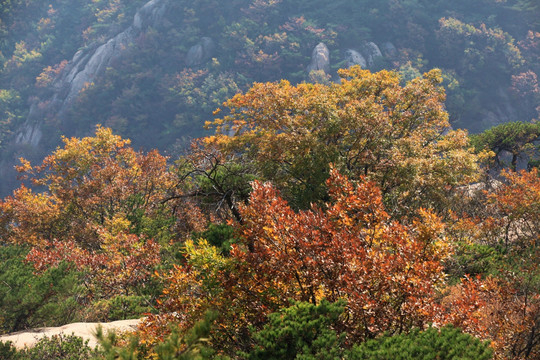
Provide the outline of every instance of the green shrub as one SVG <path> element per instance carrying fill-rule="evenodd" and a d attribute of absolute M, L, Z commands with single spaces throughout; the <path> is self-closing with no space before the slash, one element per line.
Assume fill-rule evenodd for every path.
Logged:
<path fill-rule="evenodd" d="M 112 321 L 139 318 L 145 314 L 154 311 L 150 303 L 150 297 L 148 296 L 131 295 L 131 296 L 120 295 L 109 299 L 101 300 L 93 304 L 89 309 L 85 318 L 88 321 Z"/>
<path fill-rule="evenodd" d="M 0 341 L 0 359 L 4 360 L 8 360 L 15 359 L 16 354 L 17 352 L 15 347 L 14 347 L 12 342 L 8 341 L 9 342 L 4 342 Z"/>
<path fill-rule="evenodd" d="M 81 305 L 75 300 L 81 297 L 83 290 L 79 283 L 79 274 L 70 270 L 66 263 L 57 267 L 49 269 L 39 276 L 35 276 L 33 267 L 24 261 L 28 249 L 17 246 L 0 245 L 0 334 L 18 331 L 33 327 L 54 326 L 76 321 Z"/>
<path fill-rule="evenodd" d="M 61 335 L 54 335 L 51 337 L 45 337 L 39 340 L 33 347 L 29 348 L 26 347 L 22 350 L 18 351 L 12 359 L 17 360 L 85 360 L 89 359 L 96 354 L 96 350 L 92 350 L 88 345 L 88 340 L 85 341 L 81 338 L 74 335 Z"/>
<path fill-rule="evenodd" d="M 202 232 L 197 232 L 192 235 L 192 238 L 195 242 L 201 238 L 207 240 L 209 244 L 214 246 L 219 249 L 223 255 L 228 255 L 231 249 L 231 245 L 238 241 L 234 236 L 234 229 L 232 226 L 225 224 L 217 224 L 211 223 L 208 227 L 208 229 Z"/>
<path fill-rule="evenodd" d="M 244 354 L 246 358 L 252 360 L 261 359 L 280 359 L 287 360 L 294 359 L 311 360 L 338 359 L 342 358 L 342 345 L 343 335 L 339 335 L 332 328 L 337 322 L 344 309 L 343 302 L 333 303 L 323 300 L 318 306 L 310 303 L 297 302 L 292 306 L 276 313 L 269 315 L 269 323 L 261 330 L 252 334 L 257 346 L 248 354 Z"/>
<path fill-rule="evenodd" d="M 350 360 L 408 360 L 412 359 L 419 360 L 435 359 L 440 360 L 487 360 L 492 358 L 493 353 L 486 342 L 482 342 L 472 336 L 461 332 L 459 329 L 448 326 L 440 329 L 430 328 L 424 331 L 415 330 L 408 334 L 403 334 L 391 336 L 387 336 L 372 340 L 369 340 L 356 346 L 351 350 L 346 358 Z"/>
<path fill-rule="evenodd" d="M 158 360 L 223 360 L 227 360 L 228 358 L 216 354 L 215 350 L 208 346 L 211 328 L 213 323 L 217 316 L 215 312 L 207 312 L 204 318 L 198 322 L 184 334 L 179 333 L 178 328 L 173 328 L 172 333 L 156 346 L 154 358 Z M 100 354 L 95 357 L 95 360 L 114 360 L 118 359 L 125 360 L 131 360 L 148 357 L 149 349 L 143 343 L 142 345 L 137 337 L 131 337 L 125 346 L 118 346 L 118 338 L 115 332 L 111 332 L 105 335 L 102 329 L 98 327 L 97 336 L 101 346 Z"/>

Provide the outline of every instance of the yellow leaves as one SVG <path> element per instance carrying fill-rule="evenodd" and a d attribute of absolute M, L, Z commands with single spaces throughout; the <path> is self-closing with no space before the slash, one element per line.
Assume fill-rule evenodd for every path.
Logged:
<path fill-rule="evenodd" d="M 175 184 L 175 174 L 168 170 L 167 160 L 156 151 L 152 151 L 147 154 L 135 151 L 129 147 L 129 141 L 113 134 L 111 130 L 97 125 L 95 136 L 82 138 L 63 138 L 64 145 L 45 158 L 41 165 L 33 167 L 29 161 L 22 159 L 19 168 L 34 184 L 42 187 L 43 192 L 37 194 L 23 186 L 3 202 L 0 217 L 2 224 L 2 236 L 7 242 L 36 244 L 56 239 L 60 241 L 72 240 L 83 248 L 95 250 L 106 244 L 111 245 L 116 237 L 134 230 L 143 233 L 150 227 L 149 223 L 160 217 L 166 206 L 161 202 Z M 169 230 L 170 225 L 165 229 L 149 229 L 153 236 Z"/>
<path fill-rule="evenodd" d="M 189 264 L 191 265 L 201 273 L 207 274 L 204 276 L 210 277 L 230 265 L 231 261 L 220 254 L 219 249 L 209 244 L 207 240 L 203 239 L 199 239 L 196 244 L 192 239 L 185 241 L 185 253 Z"/>
<path fill-rule="evenodd" d="M 20 173 L 31 173 L 33 169 L 29 161 L 21 157 L 19 160 L 21 164 L 22 165 L 16 166 L 16 170 Z"/>
<path fill-rule="evenodd" d="M 203 137 L 203 142 L 207 145 L 215 144 L 218 140 L 219 137 L 217 136 L 208 136 L 204 138 Z"/>
<path fill-rule="evenodd" d="M 428 72 L 423 74 L 423 77 L 428 80 L 433 84 L 438 85 L 442 84 L 443 80 L 442 72 L 441 69 L 435 68 Z"/>
<path fill-rule="evenodd" d="M 25 41 L 20 41 L 15 44 L 15 51 L 14 51 L 11 59 L 7 63 L 7 65 L 13 65 L 17 67 L 22 67 L 25 63 L 33 61 L 38 60 L 43 56 L 38 50 L 31 49 L 29 51 L 28 46 Z"/>
<path fill-rule="evenodd" d="M 116 236 L 121 233 L 128 233 L 131 226 L 131 222 L 127 219 L 126 220 L 125 214 L 119 213 L 115 213 L 111 219 L 106 219 L 104 226 L 112 236 Z"/>
<path fill-rule="evenodd" d="M 415 219 L 413 223 L 416 229 L 416 238 L 425 245 L 424 251 L 429 251 L 438 261 L 442 261 L 448 258 L 452 252 L 452 247 L 448 240 L 441 236 L 444 232 L 444 225 L 439 217 L 431 211 L 424 209 L 419 210 L 420 219 Z"/>
<path fill-rule="evenodd" d="M 304 207 L 321 199 L 308 192 L 324 195 L 324 182 L 328 174 L 328 163 L 333 162 L 338 169 L 355 178 L 363 175 L 376 182 L 388 199 L 395 199 L 398 206 L 394 211 L 422 206 L 439 208 L 444 205 L 451 189 L 446 185 L 459 186 L 475 180 L 478 173 L 478 158 L 471 149 L 465 132 L 457 131 L 442 135 L 449 128 L 448 115 L 444 109 L 444 89 L 440 88 L 441 72 L 435 69 L 410 82 L 404 87 L 400 86 L 398 73 L 388 71 L 374 73 L 357 67 L 339 71 L 343 81 L 338 84 L 301 84 L 294 86 L 287 82 L 256 84 L 245 94 L 238 94 L 224 104 L 230 111 L 229 115 L 214 121 L 218 136 L 206 138 L 205 143 L 218 148 L 226 156 L 241 155 L 254 166 L 254 170 L 266 180 L 272 180 L 276 186 L 294 193 L 302 199 L 293 199 Z"/>
<path fill-rule="evenodd" d="M 14 191 L 13 195 L 5 199 L 0 205 L 0 222 L 5 225 L 2 229 L 2 239 L 7 242 L 18 244 L 26 244 L 37 245 L 53 239 L 55 235 L 53 224 L 57 221 L 59 214 L 59 208 L 55 198 L 45 194 L 37 194 L 23 185 Z"/>

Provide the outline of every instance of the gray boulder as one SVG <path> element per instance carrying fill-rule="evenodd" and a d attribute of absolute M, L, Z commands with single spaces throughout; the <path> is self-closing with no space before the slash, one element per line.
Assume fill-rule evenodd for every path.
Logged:
<path fill-rule="evenodd" d="M 345 51 L 345 55 L 346 67 L 349 68 L 355 65 L 358 65 L 363 68 L 367 68 L 367 63 L 364 57 L 357 51 L 353 49 L 348 49 Z"/>
<path fill-rule="evenodd" d="M 381 45 L 380 49 L 383 55 L 388 58 L 394 58 L 396 57 L 398 53 L 397 49 L 392 42 L 385 42 Z"/>
<path fill-rule="evenodd" d="M 149 27 L 157 28 L 160 27 L 162 20 L 166 13 L 168 5 L 169 0 L 151 0 L 138 10 L 134 17 L 133 28 L 137 31 L 141 31 L 145 30 Z"/>
<path fill-rule="evenodd" d="M 190 67 L 202 65 L 211 59 L 214 53 L 215 49 L 215 43 L 211 38 L 207 37 L 202 37 L 200 42 L 190 48 L 186 56 L 186 66 Z"/>
<path fill-rule="evenodd" d="M 373 65 L 377 58 L 381 58 L 382 54 L 379 48 L 375 43 L 371 42 L 367 42 L 363 45 L 362 50 L 362 52 L 367 61 L 367 63 L 369 67 L 373 66 Z"/>
<path fill-rule="evenodd" d="M 310 63 L 307 68 L 308 73 L 312 71 L 317 71 L 321 70 L 328 74 L 330 67 L 330 55 L 329 50 L 324 43 L 319 43 L 314 49 L 312 53 L 312 58 Z"/>

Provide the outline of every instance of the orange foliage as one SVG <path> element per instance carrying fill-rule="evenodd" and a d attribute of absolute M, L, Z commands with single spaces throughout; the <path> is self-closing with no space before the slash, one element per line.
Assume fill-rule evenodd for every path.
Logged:
<path fill-rule="evenodd" d="M 490 192 L 485 192 L 485 198 L 479 205 L 473 216 L 465 216 L 457 221 L 455 227 L 465 241 L 475 244 L 490 245 L 496 255 L 489 258 L 492 274 L 484 279 L 479 277 L 475 279 L 465 278 L 460 285 L 451 288 L 443 301 L 444 310 L 441 321 L 451 323 L 478 337 L 491 340 L 497 359 L 537 359 L 540 355 L 540 295 L 538 282 L 540 251 L 539 245 L 540 229 L 540 181 L 538 169 L 534 168 L 529 172 L 502 171 L 506 181 Z"/>
<path fill-rule="evenodd" d="M 90 297 L 97 296 L 108 298 L 118 295 L 131 295 L 132 289 L 143 287 L 153 274 L 152 269 L 160 262 L 160 246 L 152 240 L 144 241 L 134 234 L 121 233 L 114 236 L 107 234 L 102 234 L 105 239 L 101 251 L 81 249 L 73 241 L 53 241 L 43 248 L 34 247 L 27 256 L 26 260 L 32 263 L 38 274 L 51 267 L 56 267 L 61 261 L 66 261 L 71 264 L 86 277 L 84 284 Z"/>
<path fill-rule="evenodd" d="M 218 326 L 222 342 L 241 346 L 249 325 L 260 326 L 268 314 L 288 304 L 291 299 L 317 303 L 323 299 L 333 301 L 344 298 L 348 301 L 348 319 L 345 325 L 356 340 L 372 337 L 385 331 L 399 332 L 431 322 L 438 308 L 434 299 L 438 288 L 445 285 L 442 262 L 450 253 L 450 248 L 440 235 L 443 229 L 440 220 L 428 210 L 420 210 L 421 218 L 409 224 L 401 224 L 390 219 L 383 206 L 380 191 L 374 183 L 364 180 L 355 185 L 334 169 L 328 182 L 332 201 L 321 208 L 317 207 L 295 213 L 270 183 L 254 182 L 250 202 L 240 208 L 243 224 L 237 227 L 242 242 L 233 248 L 230 260 L 215 256 L 205 256 L 208 261 L 200 263 L 201 253 L 211 251 L 202 247 L 197 254 L 189 252 L 186 266 L 177 268 L 165 276 L 168 281 L 162 304 L 163 316 L 152 317 L 147 324 L 147 333 L 159 333 L 163 319 L 175 319 L 185 328 L 191 324 L 208 308 L 218 309 L 221 315 Z"/>
<path fill-rule="evenodd" d="M 174 176 L 168 169 L 166 158 L 155 151 L 145 154 L 133 150 L 129 145 L 129 141 L 113 135 L 110 129 L 98 127 L 95 137 L 64 139 L 64 146 L 45 158 L 40 166 L 32 167 L 29 162 L 23 159 L 18 169 L 26 178 L 30 177 L 34 185 L 44 187 L 47 191 L 40 193 L 35 193 L 23 186 L 2 202 L 0 212 L 1 234 L 4 241 L 20 244 L 29 243 L 34 245 L 47 243 L 56 240 L 71 239 L 81 247 L 97 249 L 100 245 L 100 238 L 97 233 L 107 222 L 116 217 L 122 217 L 128 221 L 127 229 L 132 230 L 141 225 L 141 216 L 149 218 L 158 217 L 163 208 L 162 201 L 170 189 L 175 185 Z"/>
<path fill-rule="evenodd" d="M 52 83 L 58 76 L 63 70 L 68 63 L 67 59 L 63 61 L 53 67 L 49 66 L 43 69 L 42 73 L 36 78 L 36 87 L 46 87 L 52 84 Z"/>
<path fill-rule="evenodd" d="M 112 130 L 98 126 L 94 137 L 64 139 L 64 146 L 45 158 L 40 166 L 33 166 L 22 158 L 18 170 L 43 192 L 35 192 L 23 185 L 0 203 L 0 238 L 8 243 L 34 246 L 27 258 L 39 273 L 63 261 L 69 262 L 85 275 L 85 285 L 91 296 L 109 297 L 120 294 L 128 294 L 137 287 L 146 285 L 160 259 L 158 242 L 169 241 L 174 233 L 200 230 L 199 213 L 194 203 L 187 201 L 171 200 L 170 196 L 177 183 L 176 175 L 168 169 L 167 159 L 154 150 L 146 154 L 134 151 L 129 145 L 129 141 L 112 134 Z"/>
<path fill-rule="evenodd" d="M 496 206 L 499 212 L 499 219 L 500 227 L 509 229 L 505 234 L 505 242 L 512 247 L 518 247 L 522 249 L 531 247 L 538 248 L 540 244 L 540 180 L 538 168 L 534 168 L 529 172 L 525 171 L 515 172 L 506 171 L 502 173 L 507 180 L 508 183 L 489 196 L 489 200 Z"/>
<path fill-rule="evenodd" d="M 443 302 L 444 311 L 441 320 L 445 323 L 450 323 L 479 338 L 490 340 L 495 351 L 496 359 L 535 359 L 540 357 L 540 349 L 538 345 L 540 338 L 536 330 L 540 322 L 540 295 L 531 289 L 527 283 L 530 279 L 521 279 L 517 276 L 507 272 L 504 278 L 489 277 L 485 279 L 477 279 L 465 278 L 460 285 L 453 287 Z M 538 266 L 536 265 L 533 273 L 538 274 Z"/>
<path fill-rule="evenodd" d="M 334 163 L 336 168 L 354 178 L 364 175 L 378 184 L 387 200 L 392 203 L 392 211 L 422 207 L 440 210 L 445 207 L 454 189 L 478 178 L 477 156 L 473 154 L 464 131 L 449 131 L 448 115 L 444 109 L 444 91 L 439 85 L 441 80 L 440 73 L 434 70 L 402 87 L 396 73 L 385 71 L 374 73 L 354 67 L 347 70 L 340 70 L 341 82 L 337 84 L 301 84 L 294 86 L 287 82 L 255 84 L 247 93 L 237 95 L 225 103 L 230 114 L 215 121 L 217 135 L 206 139 L 207 144 L 215 145 L 226 154 L 241 154 L 254 165 L 257 175 L 274 183 L 288 200 L 293 200 L 292 192 L 297 197 L 293 206 L 304 208 L 326 196 L 324 181 L 328 178 L 329 163 Z"/>

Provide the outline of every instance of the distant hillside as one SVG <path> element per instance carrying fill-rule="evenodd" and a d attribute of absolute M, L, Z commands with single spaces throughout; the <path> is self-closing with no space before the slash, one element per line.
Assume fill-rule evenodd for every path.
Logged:
<path fill-rule="evenodd" d="M 537 77 L 540 70 L 539 6 L 532 0 L 459 0 L 449 1 L 345 0 L 327 1 L 281 0 L 150 0 L 53 0 L 46 2 L 31 0 L 11 0 L 0 4 L 0 158 L 1 195 L 13 189 L 15 175 L 11 169 L 19 156 L 37 159 L 59 144 L 60 135 L 87 135 L 98 122 L 133 140 L 135 147 L 159 148 L 173 155 L 181 153 L 192 138 L 205 134 L 203 125 L 224 100 L 247 88 L 255 81 L 272 81 L 284 78 L 296 83 L 304 81 L 330 82 L 336 80 L 336 70 L 356 63 L 375 71 L 384 68 L 400 70 L 404 82 L 434 67 L 442 68 L 448 97 L 446 104 L 454 127 L 465 127 L 474 132 L 508 121 L 527 121 L 538 117 L 539 93 Z"/>

